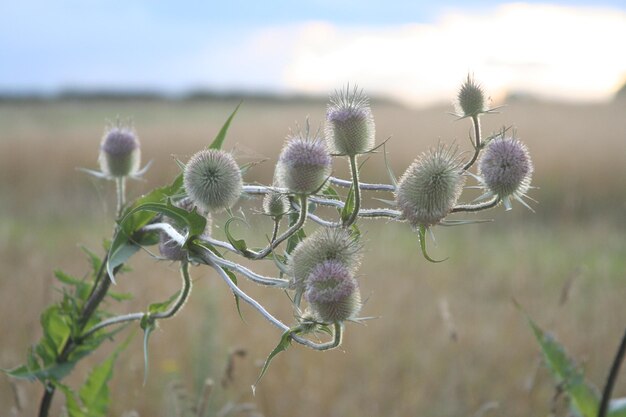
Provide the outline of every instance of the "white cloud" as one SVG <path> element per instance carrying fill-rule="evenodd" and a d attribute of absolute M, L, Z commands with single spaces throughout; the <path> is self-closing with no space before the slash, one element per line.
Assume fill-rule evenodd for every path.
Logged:
<path fill-rule="evenodd" d="M 283 89 L 319 93 L 329 92 L 347 82 L 358 83 L 369 92 L 390 95 L 415 104 L 452 99 L 462 78 L 470 71 L 496 96 L 507 91 L 522 91 L 550 98 L 577 100 L 606 100 L 624 80 L 626 73 L 626 55 L 621 44 L 626 40 L 626 12 L 618 10 L 516 3 L 503 5 L 482 14 L 447 10 L 436 23 L 383 27 L 342 27 L 321 21 L 257 31 L 248 41 L 243 51 L 257 51 L 254 60 L 259 70 L 276 75 Z"/>

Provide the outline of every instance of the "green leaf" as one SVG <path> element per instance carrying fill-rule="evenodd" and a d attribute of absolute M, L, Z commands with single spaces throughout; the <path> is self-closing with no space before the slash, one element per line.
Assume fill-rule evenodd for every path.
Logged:
<path fill-rule="evenodd" d="M 354 209 L 354 192 L 353 185 L 352 185 L 349 190 L 344 207 L 341 211 L 341 220 L 345 223 L 349 218 L 351 214 Z"/>
<path fill-rule="evenodd" d="M 180 291 L 180 290 L 175 293 L 169 298 L 165 301 L 161 302 L 153 303 L 149 305 L 148 310 L 149 314 L 153 314 L 158 313 L 165 312 L 172 303 L 173 302 L 179 297 Z"/>
<path fill-rule="evenodd" d="M 106 295 L 117 301 L 122 301 L 131 300 L 134 298 L 132 293 L 121 293 L 109 291 Z"/>
<path fill-rule="evenodd" d="M 87 417 L 106 417 L 109 403 L 109 394 L 108 383 L 112 377 L 114 365 L 120 352 L 127 347 L 132 337 L 132 335 L 127 338 L 125 342 L 119 345 L 111 355 L 101 364 L 93 368 L 86 381 L 79 391 L 79 396 L 82 403 L 87 412 Z"/>
<path fill-rule="evenodd" d="M 241 106 L 241 101 L 235 109 L 228 118 L 216 136 L 213 141 L 208 147 L 208 149 L 221 149 L 223 145 L 225 138 L 231 123 L 240 106 Z"/>
<path fill-rule="evenodd" d="M 90 284 L 80 279 L 71 276 L 60 270 L 54 270 L 54 276 L 62 283 L 71 286 L 75 288 L 75 294 L 77 299 L 84 301 L 88 298 L 90 291 L 91 291 Z"/>
<path fill-rule="evenodd" d="M 275 356 L 284 351 L 288 349 L 291 344 L 292 335 L 300 333 L 302 330 L 299 325 L 295 327 L 284 332 L 279 342 L 276 347 L 272 350 L 265 361 L 260 373 L 260 374 L 255 383 L 252 387 L 253 395 L 260 381 L 267 371 L 272 360 Z"/>
<path fill-rule="evenodd" d="M 438 263 L 443 262 L 449 258 L 445 258 L 441 260 L 436 260 L 430 257 L 427 252 L 426 247 L 426 227 L 422 225 L 420 225 L 418 229 L 418 238 L 421 250 L 424 257 L 424 258 L 430 262 L 434 263 Z"/>
<path fill-rule="evenodd" d="M 236 217 L 230 217 L 226 222 L 224 226 L 224 231 L 229 242 L 234 248 L 241 252 L 247 252 L 247 245 L 244 239 L 235 239 L 231 234 L 229 229 L 232 222 L 235 221 L 240 221 L 247 224 L 244 219 Z"/>
<path fill-rule="evenodd" d="M 228 276 L 235 285 L 239 285 L 238 284 L 237 276 L 231 271 L 227 268 L 221 267 L 222 269 Z M 238 295 L 234 294 L 233 294 L 235 299 L 236 307 L 241 320 L 245 323 L 245 319 L 244 319 L 240 306 L 240 299 Z"/>
<path fill-rule="evenodd" d="M 288 238 L 286 248 L 286 253 L 291 254 L 296 247 L 301 241 L 305 239 L 306 235 L 303 228 L 302 228 Z M 298 222 L 299 213 L 295 212 L 290 212 L 289 215 L 289 228 Z"/>
<path fill-rule="evenodd" d="M 63 313 L 58 305 L 54 305 L 45 310 L 40 319 L 43 331 L 43 338 L 58 356 L 62 350 L 71 333 L 70 325 Z"/>
<path fill-rule="evenodd" d="M 25 379 L 30 381 L 39 380 L 43 382 L 50 380 L 55 381 L 60 381 L 72 371 L 76 363 L 74 362 L 67 362 L 62 364 L 54 364 L 42 368 L 40 367 L 34 368 L 24 365 L 8 370 L 2 369 L 3 372 L 12 377 L 20 379 Z"/>
<path fill-rule="evenodd" d="M 57 382 L 53 385 L 58 389 L 64 393 L 66 399 L 65 408 L 66 408 L 68 417 L 89 417 L 85 409 L 80 404 L 77 397 L 75 392 L 69 387 L 63 384 Z"/>
<path fill-rule="evenodd" d="M 95 276 L 100 269 L 102 264 L 102 262 L 101 258 L 85 246 L 81 245 L 80 247 L 82 251 L 86 254 L 91 266 L 93 272 L 93 276 Z"/>
<path fill-rule="evenodd" d="M 550 335 L 546 333 L 540 328 L 534 322 L 529 316 L 525 314 L 527 320 L 541 348 L 546 363 L 555 379 L 558 384 L 562 384 L 565 390 L 570 397 L 572 410 L 578 415 L 584 417 L 596 417 L 599 406 L 599 397 L 596 389 L 585 381 L 583 373 L 578 368 L 575 362 L 568 357 L 563 347 Z"/>

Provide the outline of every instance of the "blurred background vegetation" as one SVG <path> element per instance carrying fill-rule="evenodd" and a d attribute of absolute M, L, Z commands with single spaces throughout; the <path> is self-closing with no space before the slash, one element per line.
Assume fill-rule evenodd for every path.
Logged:
<path fill-rule="evenodd" d="M 500 113 L 482 118 L 485 134 L 511 125 L 530 150 L 536 168 L 530 196 L 539 201 L 533 214 L 517 203 L 509 213 L 502 209 L 457 218 L 496 220 L 492 223 L 435 229 L 438 247 L 431 246 L 432 256 L 450 259 L 434 266 L 419 255 L 417 237 L 405 224 L 362 220 L 367 252 L 359 279 L 366 302 L 362 315 L 379 317 L 363 326 L 349 323 L 343 347 L 323 354 L 297 346 L 276 358 L 253 398 L 249 387 L 255 380 L 261 362 L 279 340 L 279 332 L 244 305 L 245 323 L 238 316 L 231 293 L 210 269 L 193 268 L 195 287 L 190 301 L 178 316 L 162 323 L 152 338 L 150 379 L 143 387 L 143 357 L 139 333 L 119 359 L 111 385 L 113 402 L 110 415 L 169 416 L 172 409 L 171 383 L 178 380 L 195 397 L 207 377 L 221 380 L 232 349 L 244 349 L 248 354 L 234 357 L 234 371 L 217 390 L 214 407 L 229 400 L 254 401 L 265 416 L 470 416 L 491 403 L 500 405 L 490 415 L 512 416 L 549 415 L 554 405 L 555 386 L 540 362 L 539 350 L 529 329 L 511 300 L 516 299 L 539 324 L 552 331 L 598 385 L 602 385 L 623 330 L 626 310 L 626 99 L 598 104 L 568 104 L 539 101 L 523 96 L 511 96 Z M 245 175 L 247 182 L 270 183 L 278 152 L 288 132 L 309 115 L 312 127 L 322 126 L 326 100 L 313 97 L 217 96 L 200 93 L 181 99 L 167 99 L 148 93 L 131 96 L 111 94 L 87 95 L 71 92 L 51 99 L 9 97 L 0 101 L 0 261 L 3 271 L 0 281 L 0 366 L 8 368 L 23 362 L 28 347 L 40 337 L 39 315 L 45 305 L 59 297 L 59 287 L 52 274 L 57 267 L 81 277 L 88 268 L 79 244 L 101 253 L 102 240 L 111 236 L 115 206 L 113 185 L 75 171 L 77 167 L 96 168 L 99 142 L 107 123 L 130 120 L 140 136 L 144 161 L 155 161 L 144 182 L 131 182 L 128 191 L 134 197 L 171 180 L 179 171 L 173 156 L 183 161 L 208 143 L 242 97 L 244 102 L 231 127 L 226 145 L 241 163 L 264 160 Z M 377 98 L 372 103 L 379 143 L 388 137 L 388 159 L 399 176 L 419 153 L 442 141 L 469 150 L 469 121 L 455 121 L 450 104 L 416 109 Z M 111 307 L 122 313 L 145 308 L 151 302 L 167 299 L 180 285 L 176 265 L 154 259 L 147 251 L 132 260 L 133 271 L 119 277 L 117 291 L 135 293 L 134 302 Z M 0 415 L 34 415 L 42 392 L 41 385 L 0 378 Z M 284 294 L 243 283 L 245 289 L 288 322 L 293 313 Z M 370 156 L 362 172 L 363 182 L 389 182 L 381 153 Z M 262 236 L 270 230 L 263 216 L 251 214 L 253 232 L 238 228 L 238 233 Z M 82 380 L 88 367 L 103 359 L 109 344 L 74 372 L 74 381 Z M 334 174 L 347 178 L 347 161 L 335 159 Z M 626 396 L 626 378 L 622 375 L 614 395 Z M 256 270 L 272 274 L 272 262 L 255 263 Z M 245 200 L 242 208 L 259 208 L 260 200 Z M 470 200 L 479 193 L 469 189 L 463 198 Z M 369 207 L 380 204 L 369 198 Z M 54 408 L 60 410 L 61 395 Z"/>

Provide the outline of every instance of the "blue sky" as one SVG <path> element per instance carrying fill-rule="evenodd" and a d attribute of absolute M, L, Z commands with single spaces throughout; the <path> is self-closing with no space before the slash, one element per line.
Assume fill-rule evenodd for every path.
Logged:
<path fill-rule="evenodd" d="M 194 88 L 259 90 L 285 92 L 320 92 L 334 84 L 333 75 L 327 68 L 338 55 L 336 84 L 351 79 L 384 91 L 383 77 L 399 77 L 399 72 L 387 74 L 380 68 L 370 68 L 368 59 L 345 56 L 333 51 L 336 45 L 344 45 L 345 51 L 358 46 L 358 39 L 375 41 L 371 61 L 388 60 L 390 65 L 397 61 L 408 68 L 418 63 L 404 61 L 412 49 L 425 54 L 424 59 L 439 59 L 440 53 L 429 47 L 420 46 L 431 33 L 430 46 L 447 36 L 458 36 L 458 48 L 468 48 L 472 33 L 458 35 L 447 22 L 458 20 L 470 29 L 473 24 L 484 37 L 475 39 L 475 45 L 487 49 L 490 41 L 478 28 L 504 17 L 530 10 L 528 30 L 533 31 L 532 22 L 543 13 L 545 2 L 528 1 L 507 15 L 504 1 L 414 2 L 403 1 L 323 0 L 299 2 L 285 0 L 269 2 L 234 0 L 229 2 L 191 1 L 68 0 L 64 1 L 24 0 L 1 3 L 0 11 L 0 91 L 36 91 L 53 92 L 66 88 L 158 89 L 170 92 L 179 92 Z M 626 1 L 601 0 L 593 1 L 549 2 L 559 8 L 546 12 L 555 31 L 567 20 L 574 26 L 586 15 L 596 15 L 590 25 L 609 19 L 607 38 L 621 36 L 620 25 L 626 26 Z M 488 67 L 491 77 L 493 55 L 474 62 L 461 53 L 456 61 L 445 61 L 463 67 L 460 72 Z M 614 82 L 618 84 L 620 75 L 626 76 L 626 63 L 604 63 L 615 68 Z M 393 45 L 406 44 L 406 50 L 397 50 L 397 56 L 387 52 Z M 519 65 L 533 64 L 542 57 L 531 56 Z M 510 35 L 505 28 L 493 38 L 505 38 Z M 513 82 L 520 74 L 504 77 Z M 315 72 L 320 74 L 320 80 L 311 78 Z M 345 70 L 357 61 L 352 72 Z M 442 42 L 442 48 L 449 47 L 451 43 Z M 541 81 L 544 75 L 536 73 Z"/>

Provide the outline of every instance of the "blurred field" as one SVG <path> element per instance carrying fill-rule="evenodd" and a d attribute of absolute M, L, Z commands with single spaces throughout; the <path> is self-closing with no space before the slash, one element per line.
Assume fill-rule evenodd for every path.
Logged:
<path fill-rule="evenodd" d="M 626 323 L 626 104 L 574 105 L 522 101 L 509 104 L 501 113 L 483 118 L 483 131 L 490 132 L 512 124 L 531 150 L 536 169 L 531 196 L 539 201 L 535 215 L 517 204 L 510 213 L 502 209 L 463 218 L 494 218 L 495 223 L 435 229 L 438 245 L 431 254 L 451 258 L 442 264 L 430 265 L 419 255 L 416 236 L 402 224 L 363 222 L 368 252 L 360 276 L 362 293 L 369 298 L 362 314 L 381 317 L 363 326 L 349 324 L 343 349 L 325 353 L 313 352 L 297 345 L 276 359 L 253 398 L 265 416 L 470 416 L 490 401 L 500 404 L 491 416 L 544 416 L 549 414 L 555 389 L 545 369 L 537 369 L 539 351 L 520 313 L 513 307 L 513 297 L 545 328 L 552 330 L 585 369 L 592 381 L 601 386 Z M 28 346 L 39 338 L 39 315 L 44 305 L 59 297 L 51 272 L 58 267 L 81 277 L 87 265 L 77 243 L 99 250 L 103 238 L 110 236 L 114 207 L 112 184 L 92 180 L 74 167 L 96 168 L 97 148 L 107 120 L 131 118 L 142 141 L 143 161 L 155 160 L 144 182 L 131 183 L 129 193 L 136 196 L 171 179 L 179 171 L 171 155 L 183 160 L 208 143 L 237 103 L 231 100 L 183 102 L 152 101 L 94 102 L 68 101 L 33 104 L 0 104 L 0 260 L 3 272 L 0 281 L 0 367 L 10 368 L 24 360 Z M 245 323 L 240 320 L 226 286 L 209 270 L 195 268 L 192 272 L 197 279 L 190 303 L 152 338 L 150 380 L 142 387 L 143 361 L 139 334 L 119 360 L 112 383 L 112 417 L 135 409 L 142 416 L 168 416 L 172 406 L 169 383 L 178 378 L 194 395 L 206 376 L 220 380 L 230 348 L 244 347 L 249 355 L 237 360 L 231 389 L 219 390 L 215 405 L 230 399 L 252 400 L 249 388 L 259 371 L 258 364 L 279 340 L 279 332 L 244 305 Z M 282 102 L 245 101 L 234 122 L 227 143 L 241 163 L 269 159 L 247 173 L 247 181 L 271 182 L 273 165 L 286 134 L 309 115 L 313 128 L 322 123 L 325 107 L 323 102 Z M 452 106 L 415 110 L 384 102 L 373 102 L 379 141 L 392 136 L 386 150 L 398 176 L 416 155 L 441 140 L 469 149 L 469 124 L 446 114 Z M 112 307 L 121 313 L 139 310 L 151 302 L 166 299 L 179 285 L 176 267 L 141 254 L 132 261 L 134 272 L 119 278 L 119 290 L 136 293 L 136 301 Z M 41 395 L 41 386 L 20 381 L 14 387 L 5 376 L 0 377 L 0 416 L 9 415 L 19 396 L 24 416 L 34 415 Z M 289 322 L 291 313 L 285 295 L 244 284 L 244 288 Z M 362 180 L 388 182 L 381 154 L 367 161 Z M 623 369 L 615 395 L 626 396 L 626 373 Z M 335 160 L 335 174 L 346 177 L 347 161 Z M 76 370 L 73 383 L 84 379 L 86 366 Z M 272 264 L 264 263 L 256 268 L 271 274 Z M 106 354 L 107 348 L 87 361 L 94 363 Z M 267 223 L 260 219 L 254 225 L 267 231 Z"/>

